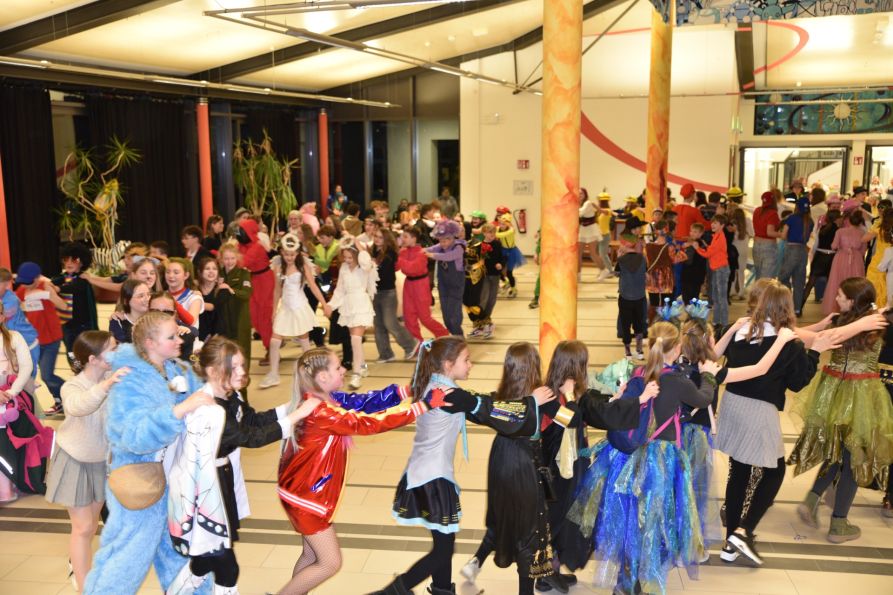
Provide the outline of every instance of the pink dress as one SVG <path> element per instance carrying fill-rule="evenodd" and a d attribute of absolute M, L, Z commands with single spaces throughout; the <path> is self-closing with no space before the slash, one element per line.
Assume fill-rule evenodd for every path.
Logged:
<path fill-rule="evenodd" d="M 836 251 L 832 264 L 823 298 L 822 308 L 825 315 L 839 310 L 836 299 L 837 293 L 841 283 L 851 277 L 865 277 L 865 271 L 864 258 L 866 249 L 866 245 L 862 240 L 866 230 L 862 227 L 849 225 L 838 230 L 835 235 L 831 248 Z"/>

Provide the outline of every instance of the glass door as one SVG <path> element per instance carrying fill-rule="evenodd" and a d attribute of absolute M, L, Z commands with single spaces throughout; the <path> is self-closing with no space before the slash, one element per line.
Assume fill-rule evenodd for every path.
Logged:
<path fill-rule="evenodd" d="M 790 185 L 795 181 L 801 182 L 807 191 L 815 185 L 821 185 L 829 192 L 840 191 L 846 177 L 847 147 L 747 147 L 742 149 L 741 174 L 742 188 L 746 194 L 745 204 L 759 206 L 759 199 L 763 192 L 776 188 L 785 193 L 790 192 Z"/>
<path fill-rule="evenodd" d="M 869 182 L 868 186 L 870 193 L 881 198 L 893 198 L 893 146 L 870 146 L 868 153 L 868 164 L 865 177 Z"/>

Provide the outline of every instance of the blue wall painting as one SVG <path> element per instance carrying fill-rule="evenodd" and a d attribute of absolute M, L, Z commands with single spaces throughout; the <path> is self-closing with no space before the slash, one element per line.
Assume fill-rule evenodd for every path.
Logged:
<path fill-rule="evenodd" d="M 862 92 L 809 94 L 767 94 L 754 97 L 756 101 L 754 123 L 754 134 L 763 135 L 860 133 L 893 132 L 893 90 L 882 89 Z M 799 104 L 783 104 L 783 102 L 819 101 L 823 103 Z"/>

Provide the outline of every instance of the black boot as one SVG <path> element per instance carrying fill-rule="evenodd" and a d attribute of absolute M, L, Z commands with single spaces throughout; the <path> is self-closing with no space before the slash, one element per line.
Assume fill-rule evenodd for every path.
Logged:
<path fill-rule="evenodd" d="M 433 584 L 428 587 L 428 592 L 432 595 L 456 595 L 455 583 L 451 583 L 450 588 L 448 589 L 436 588 Z"/>
<path fill-rule="evenodd" d="M 369 594 L 370 595 L 413 595 L 412 591 L 407 589 L 402 582 L 400 576 L 396 576 L 392 582 L 383 589 Z"/>

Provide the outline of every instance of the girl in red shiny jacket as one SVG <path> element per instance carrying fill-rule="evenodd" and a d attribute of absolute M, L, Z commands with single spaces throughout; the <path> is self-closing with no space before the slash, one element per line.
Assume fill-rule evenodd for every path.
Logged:
<path fill-rule="evenodd" d="M 429 409 L 423 401 L 413 402 L 408 388 L 394 386 L 365 395 L 340 395 L 338 401 L 332 394 L 341 387 L 346 371 L 335 354 L 326 348 L 315 348 L 303 353 L 298 360 L 294 380 L 292 409 L 309 399 L 318 401 L 318 405 L 286 443 L 281 457 L 278 480 L 278 493 L 286 513 L 295 529 L 303 538 L 303 551 L 295 566 L 292 579 L 279 592 L 286 595 L 307 593 L 335 574 L 340 569 L 342 557 L 332 520 L 343 490 L 351 435 L 367 435 L 380 433 L 409 424 Z M 382 405 L 394 405 L 383 409 Z"/>

